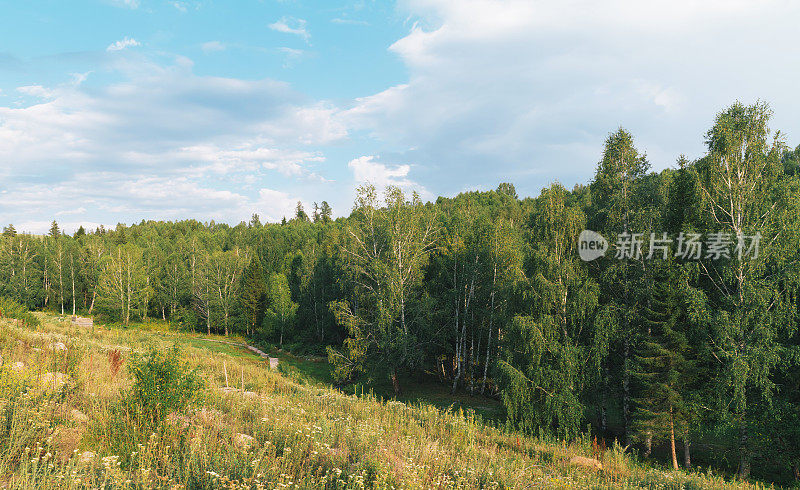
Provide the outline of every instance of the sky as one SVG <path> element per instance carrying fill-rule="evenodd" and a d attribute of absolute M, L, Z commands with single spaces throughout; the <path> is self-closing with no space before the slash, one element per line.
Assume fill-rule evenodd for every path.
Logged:
<path fill-rule="evenodd" d="M 235 224 L 256 213 L 266 222 L 292 216 L 298 200 L 309 210 L 315 202 L 328 201 L 337 216 L 349 214 L 359 184 L 395 185 L 429 200 L 471 190 L 490 190 L 502 182 L 514 182 L 519 196 L 534 196 L 555 180 L 569 187 L 591 181 L 607 135 L 621 126 L 629 130 L 655 170 L 674 166 L 679 156 L 702 157 L 704 135 L 718 113 L 737 100 L 747 103 L 766 100 L 775 112 L 771 125 L 792 148 L 800 143 L 800 29 L 800 2 L 785 0 L 550 0 L 260 0 L 188 0 L 0 1 L 0 224 L 13 223 L 18 231 L 44 233 L 55 219 L 66 231 L 150 220 L 194 219 Z"/>

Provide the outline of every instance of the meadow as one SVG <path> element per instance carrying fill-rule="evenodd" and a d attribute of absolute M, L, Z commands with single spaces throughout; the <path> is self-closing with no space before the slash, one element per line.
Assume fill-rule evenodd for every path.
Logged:
<path fill-rule="evenodd" d="M 202 336 L 151 329 L 96 326 L 91 329 L 74 326 L 65 318 L 37 313 L 41 325 L 32 328 L 9 318 L 0 320 L 0 488 L 611 488 L 759 488 L 758 484 L 730 482 L 704 468 L 692 472 L 665 470 L 638 461 L 619 447 L 602 448 L 586 437 L 568 443 L 554 439 L 527 437 L 487 423 L 472 410 L 446 409 L 421 401 L 406 403 L 366 394 L 347 394 L 311 379 L 284 359 L 282 369 L 272 372 L 262 358 L 233 345 L 204 341 Z"/>

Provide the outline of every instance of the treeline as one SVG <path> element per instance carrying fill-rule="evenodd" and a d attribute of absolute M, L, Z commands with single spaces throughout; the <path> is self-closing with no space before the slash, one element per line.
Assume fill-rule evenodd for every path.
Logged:
<path fill-rule="evenodd" d="M 32 308 L 103 315 L 122 324 L 161 317 L 185 328 L 225 334 L 235 333 L 295 349 L 328 353 L 336 379 L 344 383 L 366 376 L 387 376 L 399 393 L 406 375 L 425 375 L 458 390 L 501 397 L 511 425 L 521 430 L 573 437 L 590 424 L 602 435 L 640 448 L 645 456 L 665 447 L 673 465 L 691 465 L 693 442 L 709 459 L 738 461 L 738 475 L 747 478 L 754 461 L 762 476 L 789 470 L 800 480 L 800 342 L 797 312 L 800 289 L 800 149 L 788 150 L 780 134 L 769 131 L 770 108 L 760 102 L 748 107 L 737 103 L 718 115 L 706 136 L 707 153 L 696 161 L 681 157 L 674 168 L 655 173 L 629 133 L 621 129 L 609 135 L 593 181 L 569 190 L 556 182 L 535 198 L 519 199 L 512 184 L 502 184 L 494 191 L 465 193 L 428 204 L 393 187 L 381 194 L 372 186 L 361 187 L 350 217 L 333 220 L 326 203 L 308 215 L 299 204 L 294 219 L 264 226 L 255 215 L 249 223 L 149 222 L 64 236 L 55 222 L 48 236 L 19 235 L 9 224 L 0 243 L 0 293 Z M 612 245 L 604 257 L 586 263 L 579 258 L 578 235 L 586 228 L 601 233 Z M 715 244 L 697 252 L 697 236 L 714 237 Z"/>

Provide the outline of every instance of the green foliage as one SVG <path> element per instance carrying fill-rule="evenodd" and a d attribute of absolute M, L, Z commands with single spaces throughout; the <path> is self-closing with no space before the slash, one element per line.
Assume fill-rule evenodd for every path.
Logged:
<path fill-rule="evenodd" d="M 273 336 L 277 333 L 279 337 L 279 345 L 283 345 L 284 334 L 293 324 L 298 305 L 292 301 L 291 294 L 286 276 L 282 274 L 272 274 L 267 281 L 267 294 L 268 308 L 264 320 L 264 330 L 267 335 Z"/>
<path fill-rule="evenodd" d="M 409 201 L 398 187 L 387 187 L 384 200 L 385 207 L 380 207 L 374 186 L 363 186 L 358 189 L 357 206 L 348 231 L 345 249 L 350 263 L 349 275 L 355 286 L 354 293 L 358 299 L 358 309 L 348 306 L 336 308 L 334 312 L 340 325 L 346 327 L 353 341 L 345 341 L 345 347 L 356 351 L 359 355 L 343 354 L 346 359 L 360 358 L 362 350 L 369 349 L 372 354 L 366 360 L 389 371 L 395 383 L 395 391 L 399 392 L 398 371 L 416 366 L 420 359 L 417 346 L 424 334 L 426 325 L 425 302 L 414 300 L 420 297 L 422 275 L 430 253 L 437 243 L 436 216 L 424 207 L 416 192 Z M 350 370 L 350 375 L 358 370 Z"/>
<path fill-rule="evenodd" d="M 11 318 L 16 319 L 25 325 L 31 327 L 36 327 L 40 325 L 39 319 L 28 310 L 28 308 L 12 299 L 0 296 L 0 318 Z"/>
<path fill-rule="evenodd" d="M 542 193 L 535 203 L 531 226 L 531 239 L 534 245 L 530 286 L 526 291 L 530 307 L 528 315 L 515 317 L 507 329 L 503 360 L 499 364 L 505 404 L 510 418 L 526 431 L 554 431 L 563 437 L 574 437 L 582 430 L 584 407 L 581 397 L 583 389 L 593 378 L 594 372 L 587 366 L 600 363 L 600 359 L 593 359 L 591 365 L 586 362 L 600 353 L 591 348 L 594 343 L 593 315 L 598 306 L 598 292 L 596 283 L 589 278 L 585 265 L 579 260 L 576 248 L 578 235 L 585 225 L 585 216 L 580 208 L 567 202 L 565 189 L 557 184 Z"/>
<path fill-rule="evenodd" d="M 340 350 L 331 346 L 327 347 L 328 360 L 333 370 L 332 374 L 334 379 L 340 383 L 351 382 L 366 370 L 366 366 L 369 344 L 362 329 L 363 321 L 359 316 L 354 315 L 349 304 L 345 301 L 340 302 L 331 302 L 330 307 L 338 322 L 346 327 L 349 335 L 344 341 Z"/>
<path fill-rule="evenodd" d="M 260 259 L 256 257 L 251 260 L 249 265 L 245 268 L 242 279 L 241 293 L 239 299 L 240 304 L 244 314 L 248 333 L 253 332 L 259 324 L 262 318 L 266 299 L 267 285 L 264 278 L 264 274 Z"/>
<path fill-rule="evenodd" d="M 687 333 L 693 326 L 686 315 L 686 308 L 682 301 L 680 285 L 683 279 L 664 265 L 665 270 L 657 278 L 653 293 L 643 311 L 645 331 L 635 356 L 633 371 L 635 395 L 634 401 L 633 426 L 640 439 L 649 437 L 655 440 L 673 437 L 675 432 L 685 435 L 690 423 L 691 409 L 687 401 L 696 374 L 692 351 Z"/>
<path fill-rule="evenodd" d="M 128 360 L 128 369 L 134 381 L 125 398 L 128 407 L 133 410 L 137 418 L 145 427 L 152 428 L 161 423 L 170 412 L 182 412 L 193 399 L 202 385 L 195 369 L 190 369 L 182 358 L 177 347 L 167 350 L 162 350 L 152 347 L 145 354 L 132 353 Z"/>
<path fill-rule="evenodd" d="M 145 221 L 66 236 L 56 222 L 48 236 L 31 236 L 6 225 L 0 238 L 0 294 L 5 310 L 36 323 L 23 308 L 96 315 L 129 324 L 157 316 L 186 329 L 242 335 L 313 354 L 326 353 L 338 383 L 359 382 L 366 377 L 400 390 L 400 379 L 434 379 L 453 396 L 482 393 L 504 401 L 510 426 L 572 439 L 589 424 L 598 435 L 633 447 L 663 440 L 670 406 L 672 424 L 687 446 L 714 448 L 714 455 L 698 454 L 725 467 L 739 451 L 740 476 L 745 477 L 752 460 L 762 477 L 800 466 L 800 442 L 794 428 L 800 407 L 798 316 L 800 292 L 800 148 L 792 150 L 769 127 L 771 111 L 764 102 L 749 105 L 737 103 L 719 113 L 706 136 L 707 152 L 697 158 L 680 157 L 675 167 L 654 173 L 630 133 L 621 128 L 608 135 L 593 181 L 569 190 L 555 183 L 536 197 L 520 197 L 512 183 L 501 183 L 495 190 L 466 192 L 427 203 L 396 188 L 362 187 L 350 215 L 334 220 L 327 202 L 315 206 L 311 220 L 300 204 L 289 222 L 263 224 L 257 215 L 240 224 Z M 760 257 L 678 260 L 665 264 L 657 257 L 647 259 L 649 233 L 726 234 L 761 235 Z M 583 227 L 599 232 L 613 245 L 623 231 L 643 233 L 641 255 L 635 260 L 618 260 L 609 254 L 588 264 L 580 261 L 574 245 Z M 122 425 L 130 411 L 119 407 Z M 779 461 L 769 469 L 761 463 Z"/>
<path fill-rule="evenodd" d="M 105 263 L 98 280 L 97 291 L 98 306 L 110 317 L 129 324 L 133 316 L 137 316 L 143 320 L 147 314 L 149 302 L 153 294 L 153 289 L 150 284 L 150 280 L 145 267 L 143 249 L 133 244 L 118 245 L 110 254 L 105 257 Z"/>

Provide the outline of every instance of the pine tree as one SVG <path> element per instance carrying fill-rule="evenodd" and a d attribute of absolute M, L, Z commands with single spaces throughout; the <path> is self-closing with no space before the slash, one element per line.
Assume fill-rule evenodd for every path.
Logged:
<path fill-rule="evenodd" d="M 299 221 L 307 221 L 310 219 L 304 210 L 304 209 L 301 201 L 297 201 L 295 215 L 295 219 Z"/>
<path fill-rule="evenodd" d="M 637 202 L 638 187 L 649 167 L 646 157 L 635 148 L 632 134 L 621 128 L 606 138 L 603 156 L 591 185 L 592 209 L 591 229 L 601 232 L 610 242 L 623 232 L 633 233 L 645 231 L 648 216 L 642 216 L 644 207 Z M 622 362 L 606 364 L 607 378 L 601 393 L 601 421 L 605 420 L 606 407 L 613 393 L 621 391 L 620 404 L 625 432 L 624 443 L 629 444 L 630 426 L 630 400 L 631 350 L 638 332 L 634 318 L 637 293 L 642 290 L 643 262 L 625 259 L 603 263 L 596 269 L 603 296 L 601 300 L 603 307 L 599 315 L 600 323 L 613 334 L 611 348 L 619 353 Z M 616 389 L 614 380 L 620 383 L 621 390 Z M 612 379 L 618 370 L 618 379 Z M 645 194 L 644 201 L 652 197 Z"/>
<path fill-rule="evenodd" d="M 332 210 L 330 206 L 326 201 L 322 201 L 320 208 L 320 220 L 324 223 L 329 223 L 332 218 Z"/>
<path fill-rule="evenodd" d="M 684 427 L 687 422 L 689 409 L 685 400 L 686 387 L 692 382 L 694 364 L 691 359 L 689 343 L 685 331 L 687 325 L 682 302 L 676 285 L 678 281 L 674 273 L 663 272 L 654 286 L 654 290 L 643 312 L 644 322 L 647 332 L 642 337 L 633 361 L 632 375 L 634 382 L 634 390 L 637 394 L 633 400 L 633 428 L 641 438 L 665 439 L 669 440 L 673 469 L 678 469 L 675 442 L 676 427 Z"/>
<path fill-rule="evenodd" d="M 313 209 L 312 220 L 315 224 L 316 223 L 320 220 L 320 210 L 319 206 L 317 202 L 313 202 Z"/>

